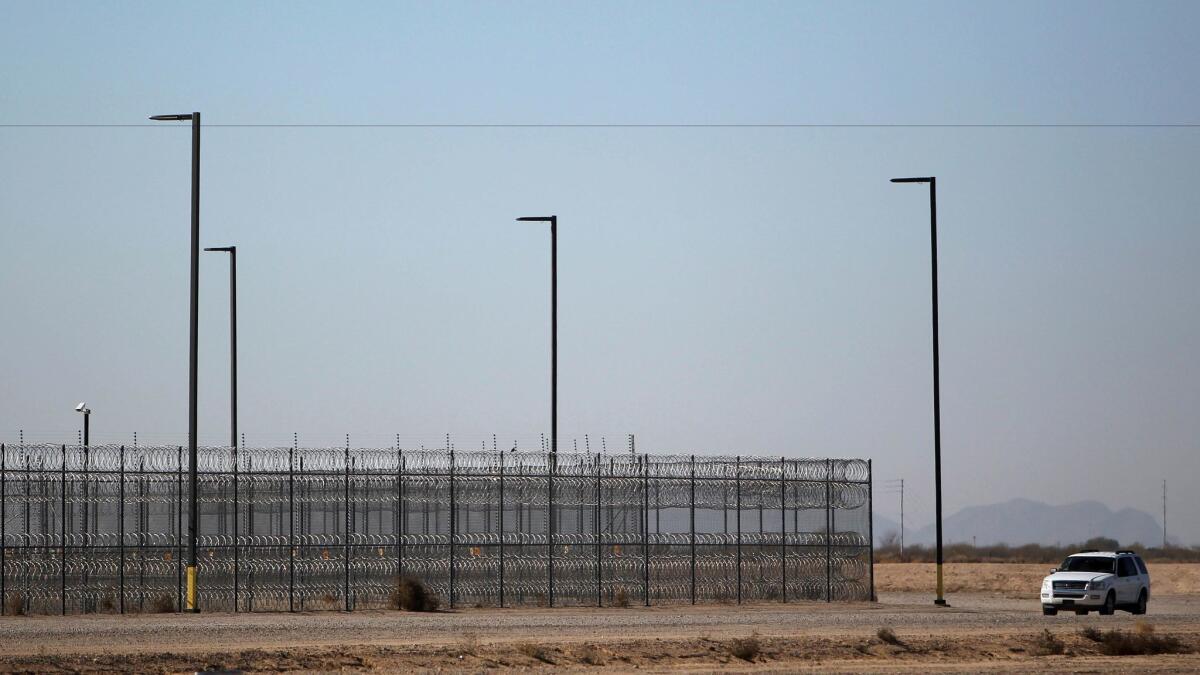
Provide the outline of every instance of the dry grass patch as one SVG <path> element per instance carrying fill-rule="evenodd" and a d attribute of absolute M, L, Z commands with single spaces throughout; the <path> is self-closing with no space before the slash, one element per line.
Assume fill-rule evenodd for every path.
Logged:
<path fill-rule="evenodd" d="M 1047 629 L 1043 629 L 1043 632 L 1036 638 L 1033 653 L 1040 656 L 1055 655 L 1060 655 L 1064 653 L 1065 649 L 1065 645 L 1062 640 L 1057 637 Z"/>
<path fill-rule="evenodd" d="M 579 661 L 587 665 L 600 666 L 604 665 L 604 661 L 602 656 L 598 650 L 592 645 L 585 645 L 579 650 L 578 657 Z"/>
<path fill-rule="evenodd" d="M 473 633 L 465 633 L 456 646 L 455 650 L 458 654 L 475 656 L 479 649 L 479 641 L 477 635 Z"/>
<path fill-rule="evenodd" d="M 761 650 L 761 644 L 756 634 L 746 638 L 738 638 L 731 641 L 728 646 L 728 651 L 731 656 L 747 661 L 752 661 L 757 657 Z"/>
<path fill-rule="evenodd" d="M 630 602 L 628 594 L 624 587 L 622 587 L 617 589 L 614 597 L 613 606 L 621 608 L 627 608 L 630 606 Z"/>
<path fill-rule="evenodd" d="M 516 650 L 525 656 L 549 664 L 554 664 L 546 650 L 542 645 L 532 642 L 519 642 L 515 646 Z"/>
<path fill-rule="evenodd" d="M 427 612 L 436 611 L 440 606 L 440 600 L 421 580 L 411 577 L 406 577 L 399 580 L 396 587 L 391 593 L 389 605 L 393 609 L 417 612 Z"/>
<path fill-rule="evenodd" d="M 1109 656 L 1124 656 L 1191 653 L 1191 649 L 1175 636 L 1155 635 L 1153 624 L 1139 622 L 1131 633 L 1117 629 L 1102 631 L 1094 627 L 1087 627 L 1080 632 L 1083 637 L 1098 644 L 1102 653 Z"/>
<path fill-rule="evenodd" d="M 6 614 L 13 616 L 20 616 L 25 614 L 24 599 L 22 593 L 10 593 L 4 602 L 5 606 Z"/>
<path fill-rule="evenodd" d="M 170 593 L 163 593 L 156 596 L 151 600 L 150 609 L 151 613 L 172 613 L 176 611 L 176 606 L 175 599 Z"/>

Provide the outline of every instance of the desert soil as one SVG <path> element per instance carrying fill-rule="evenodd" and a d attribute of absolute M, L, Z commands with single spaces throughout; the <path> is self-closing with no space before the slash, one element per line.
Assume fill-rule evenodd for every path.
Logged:
<path fill-rule="evenodd" d="M 989 563 L 945 564 L 943 574 L 946 593 L 981 593 L 1010 598 L 1032 598 L 1052 565 L 1043 564 Z M 877 592 L 919 592 L 935 588 L 936 565 L 932 563 L 880 563 L 875 565 L 875 581 Z M 1200 594 L 1200 563 L 1150 563 L 1153 594 L 1176 595 Z"/>
<path fill-rule="evenodd" d="M 380 612 L 234 615 L 229 614 L 42 617 L 0 618 L 0 672 L 43 672 L 350 671 L 377 671 L 590 670 L 602 665 L 619 671 L 910 672 L 1050 671 L 1065 672 L 1175 672 L 1200 670 L 1200 596 L 1195 589 L 1200 565 L 1153 566 L 1155 593 L 1148 616 L 1042 616 L 1035 595 L 1046 566 L 1000 565 L 948 565 L 949 608 L 934 608 L 925 580 L 932 580 L 932 565 L 900 564 L 877 566 L 878 603 L 811 603 L 608 608 L 472 609 L 431 613 Z M 1108 656 L 1080 631 L 1088 626 L 1175 637 L 1189 653 L 1152 656 Z M 1047 654 L 1045 629 L 1059 640 L 1062 654 Z M 888 644 L 876 635 L 884 626 L 894 630 L 898 644 Z M 1187 591 L 1170 594 L 1176 583 Z"/>

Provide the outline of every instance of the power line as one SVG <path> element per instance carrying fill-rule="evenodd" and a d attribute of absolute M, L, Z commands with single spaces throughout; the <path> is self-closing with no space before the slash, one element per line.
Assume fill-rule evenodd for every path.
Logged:
<path fill-rule="evenodd" d="M 211 123 L 202 125 L 208 128 L 387 128 L 410 129 L 514 129 L 537 128 L 588 129 L 801 129 L 805 128 L 864 129 L 896 128 L 903 129 L 1029 129 L 1052 128 L 1111 129 L 1146 128 L 1176 128 L 1185 129 L 1200 128 L 1200 123 L 1135 123 L 727 123 L 463 123 Z M 165 128 L 150 124 L 112 123 L 1 123 L 0 128 Z"/>

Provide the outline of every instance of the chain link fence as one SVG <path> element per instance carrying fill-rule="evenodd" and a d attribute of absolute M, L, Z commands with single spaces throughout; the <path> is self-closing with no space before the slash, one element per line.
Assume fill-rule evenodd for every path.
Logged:
<path fill-rule="evenodd" d="M 814 600 L 867 600 L 873 598 L 870 461 L 851 459 L 810 459 L 434 449 L 254 448 L 205 447 L 198 450 L 198 607 L 204 612 L 347 610 L 389 607 L 398 577 L 419 578 L 450 606 L 561 606 Z M 187 453 L 179 447 L 4 445 L 0 455 L 0 612 L 42 613 L 177 611 L 183 606 L 188 535 Z"/>

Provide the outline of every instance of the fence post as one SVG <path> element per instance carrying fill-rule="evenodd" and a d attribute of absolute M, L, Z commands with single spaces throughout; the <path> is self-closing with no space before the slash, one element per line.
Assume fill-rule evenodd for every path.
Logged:
<path fill-rule="evenodd" d="M 548 587 L 548 603 L 550 607 L 554 607 L 554 558 L 555 536 L 554 501 L 553 481 L 556 464 L 556 454 L 547 455 L 547 484 L 548 498 L 547 521 L 548 543 L 548 563 L 547 567 Z"/>
<path fill-rule="evenodd" d="M 5 579 L 6 559 L 6 490 L 7 484 L 6 461 L 6 448 L 5 444 L 0 444 L 0 616 L 3 616 L 6 610 L 6 583 Z"/>
<path fill-rule="evenodd" d="M 500 452 L 498 457 L 499 463 L 499 506 L 498 519 L 499 541 L 499 607 L 504 608 L 504 573 L 505 569 L 504 550 L 505 527 L 504 526 L 504 453 Z"/>
<path fill-rule="evenodd" d="M 736 457 L 735 474 L 736 528 L 736 569 L 737 591 L 737 603 L 741 605 L 742 599 L 742 513 L 740 484 L 741 472 L 740 456 Z"/>
<path fill-rule="evenodd" d="M 643 550 L 644 594 L 644 606 L 650 606 L 650 559 L 648 530 L 649 524 L 649 466 L 648 455 L 642 455 L 643 491 L 643 505 L 644 521 L 642 546 Z"/>
<path fill-rule="evenodd" d="M 67 489 L 66 480 L 66 456 L 65 443 L 62 447 L 61 482 L 60 497 L 61 502 L 60 511 L 60 589 L 61 596 L 60 601 L 61 614 L 65 616 L 66 612 L 66 518 L 67 503 L 66 494 Z"/>
<path fill-rule="evenodd" d="M 288 477 L 289 521 L 288 541 L 289 557 L 289 612 L 295 612 L 295 560 L 296 554 L 294 533 L 295 523 L 294 480 L 295 475 L 294 466 L 294 457 L 296 449 L 295 443 L 289 453 Z"/>
<path fill-rule="evenodd" d="M 690 490 L 689 511 L 690 533 L 690 592 L 691 604 L 696 604 L 696 543 L 695 520 L 695 456 L 691 454 L 690 465 Z"/>
<path fill-rule="evenodd" d="M 176 510 L 176 522 L 175 551 L 177 579 L 176 607 L 177 613 L 182 612 L 183 602 L 182 557 L 182 468 L 182 446 L 178 446 L 177 453 Z"/>
<path fill-rule="evenodd" d="M 253 455 L 247 457 L 247 472 L 251 475 L 250 482 L 248 486 L 248 500 L 249 509 L 247 527 L 250 540 L 253 541 L 254 533 L 255 508 L 254 489 L 253 466 Z M 253 612 L 255 571 L 252 564 L 248 577 L 248 586 L 247 611 Z M 251 550 L 253 553 L 253 544 L 251 544 Z"/>
<path fill-rule="evenodd" d="M 119 610 L 121 614 L 125 614 L 125 564 L 126 560 L 125 553 L 125 446 L 121 444 L 119 462 L 119 497 L 118 501 L 119 539 L 119 553 L 120 557 L 119 572 Z"/>
<path fill-rule="evenodd" d="M 145 460 L 144 454 L 139 453 L 138 483 L 137 534 L 139 570 L 138 580 L 139 590 L 139 612 L 144 610 L 145 588 L 145 537 L 148 529 L 148 517 L 146 513 L 146 480 L 144 464 Z"/>
<path fill-rule="evenodd" d="M 826 601 L 831 602 L 832 582 L 832 514 L 831 489 L 832 469 L 832 459 L 826 459 L 827 469 L 825 485 L 826 489 L 826 552 L 827 584 Z"/>
<path fill-rule="evenodd" d="M 449 522 L 449 607 L 453 610 L 455 602 L 455 575 L 456 569 L 455 546 L 455 539 L 457 524 L 457 508 L 455 488 L 455 457 L 452 445 L 449 449 L 450 462 L 449 475 L 449 495 L 450 499 Z"/>
<path fill-rule="evenodd" d="M 82 550 L 82 555 L 86 558 L 90 557 L 89 550 L 92 546 L 88 536 L 89 530 L 89 519 L 91 515 L 90 503 L 89 474 L 90 444 L 82 445 L 83 459 L 81 489 L 81 520 L 80 527 L 81 541 L 80 550 L 75 551 L 77 556 Z M 90 580 L 87 568 L 85 565 L 81 571 L 80 588 L 78 596 L 82 603 L 81 611 L 86 612 L 90 611 L 91 606 L 87 594 L 87 587 Z"/>
<path fill-rule="evenodd" d="M 233 577 L 234 599 L 234 613 L 238 612 L 240 608 L 239 593 L 239 574 L 240 568 L 239 561 L 240 537 L 239 485 L 238 446 L 234 445 L 232 453 L 233 463 L 233 556 L 234 573 Z"/>
<path fill-rule="evenodd" d="M 351 521 L 350 506 L 350 481 L 351 465 L 349 445 L 347 441 L 344 457 L 345 462 L 344 495 L 344 539 L 343 543 L 344 555 L 343 586 L 345 611 L 349 612 L 351 608 L 350 601 L 350 557 L 351 553 L 350 536 Z"/>
<path fill-rule="evenodd" d="M 397 446 L 396 487 L 396 499 L 395 506 L 393 510 L 393 528 L 396 545 L 395 549 L 397 558 L 396 577 L 398 582 L 402 574 L 402 550 L 400 516 L 402 511 L 403 489 L 403 451 L 399 448 L 398 437 L 397 438 Z"/>
<path fill-rule="evenodd" d="M 787 554 L 786 521 L 786 458 L 781 457 L 780 464 L 780 521 L 781 525 L 780 540 L 781 575 L 782 601 L 787 603 Z"/>
<path fill-rule="evenodd" d="M 597 607 L 602 606 L 602 553 L 603 549 L 601 536 L 602 530 L 600 522 L 602 512 L 601 457 L 598 452 L 595 456 L 596 469 L 595 480 L 596 504 L 594 519 L 594 536 L 596 548 L 596 581 Z"/>
<path fill-rule="evenodd" d="M 874 557 L 873 520 L 873 476 L 872 459 L 867 459 L 868 469 L 868 535 L 869 557 L 869 574 L 870 592 L 869 599 L 873 602 L 877 600 L 875 592 L 874 577 Z"/>
<path fill-rule="evenodd" d="M 403 576 L 404 570 L 405 539 L 407 535 L 407 525 L 408 513 L 407 509 L 405 487 L 406 461 L 401 450 L 400 459 L 400 528 L 399 563 L 400 575 Z"/>

